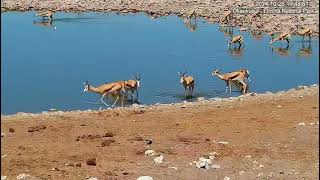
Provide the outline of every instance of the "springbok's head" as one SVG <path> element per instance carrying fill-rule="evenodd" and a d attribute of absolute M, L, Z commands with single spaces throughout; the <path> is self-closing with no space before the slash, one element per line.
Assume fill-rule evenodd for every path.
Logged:
<path fill-rule="evenodd" d="M 85 86 L 84 88 L 84 92 L 87 92 L 89 89 L 89 85 L 88 81 L 84 82 L 83 82 Z"/>
<path fill-rule="evenodd" d="M 141 73 L 137 74 L 139 75 L 133 75 L 135 80 L 136 80 L 137 84 L 137 87 L 140 87 L 140 85 Z"/>
<path fill-rule="evenodd" d="M 215 75 L 219 74 L 221 69 L 217 69 L 212 72 L 212 76 L 217 76 Z"/>
<path fill-rule="evenodd" d="M 183 83 L 185 76 L 186 78 L 186 74 L 187 72 L 186 71 L 183 73 L 182 74 L 180 70 L 178 73 L 178 74 L 180 78 L 180 82 Z"/>

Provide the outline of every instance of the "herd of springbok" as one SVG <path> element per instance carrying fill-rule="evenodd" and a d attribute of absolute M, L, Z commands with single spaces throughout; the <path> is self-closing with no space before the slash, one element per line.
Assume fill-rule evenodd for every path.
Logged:
<path fill-rule="evenodd" d="M 89 84 L 88 81 L 84 82 L 84 92 L 92 92 L 97 93 L 101 95 L 101 99 L 100 100 L 104 105 L 109 106 L 104 100 L 109 95 L 117 96 L 115 102 L 111 106 L 112 108 L 116 104 L 119 98 L 127 95 L 130 91 L 132 100 L 134 103 L 134 93 L 136 93 L 136 101 L 138 101 L 138 88 L 140 87 L 140 83 L 141 75 L 138 76 L 134 75 L 134 79 L 118 81 L 114 82 L 108 83 L 103 84 L 97 87 L 95 87 Z M 233 82 L 240 83 L 242 89 L 241 91 L 244 95 L 247 91 L 249 81 L 250 83 L 249 72 L 247 69 L 242 68 L 242 69 L 235 71 L 223 74 L 220 73 L 220 69 L 215 70 L 212 72 L 212 76 L 216 76 L 220 79 L 226 82 L 226 93 L 228 93 L 228 88 L 231 94 L 231 83 Z M 186 74 L 188 73 L 183 71 L 183 73 L 179 71 L 178 74 L 180 78 L 180 82 L 184 88 L 184 96 L 185 100 L 192 98 L 195 85 L 195 79 L 191 76 Z M 122 101 L 122 108 L 123 106 L 123 99 Z"/>
<path fill-rule="evenodd" d="M 116 96 L 115 102 L 110 106 L 113 107 L 121 96 L 126 96 L 131 92 L 131 98 L 134 103 L 134 93 L 136 93 L 136 101 L 138 101 L 138 88 L 140 87 L 140 83 L 141 75 L 138 76 L 134 75 L 134 79 L 127 80 L 108 83 L 103 84 L 97 87 L 92 86 L 88 82 L 84 82 L 84 92 L 88 92 L 86 91 L 97 93 L 101 95 L 101 102 L 107 106 L 109 105 L 103 100 L 110 95 Z M 241 93 L 246 93 L 248 88 L 248 83 L 250 82 L 249 73 L 248 69 L 242 68 L 242 69 L 227 73 L 223 74 L 220 73 L 220 69 L 215 70 L 212 72 L 212 76 L 216 76 L 220 79 L 226 82 L 226 93 L 231 93 L 231 83 L 233 82 L 240 83 Z M 308 36 L 310 42 L 313 31 L 309 28 L 304 28 L 301 30 L 297 29 L 291 32 L 275 33 L 270 33 L 271 39 L 269 45 L 277 41 L 286 41 L 289 45 L 291 42 L 291 35 L 296 34 L 300 35 L 304 38 Z M 195 85 L 195 79 L 186 72 L 183 73 L 179 71 L 178 74 L 180 78 L 180 82 L 184 88 L 184 99 L 192 98 Z M 233 34 L 231 38 L 228 42 L 228 46 L 232 45 L 239 44 L 239 47 L 244 45 L 244 39 L 242 35 L 233 36 Z M 41 16 L 43 19 L 47 17 L 51 21 L 53 17 L 53 11 L 44 10 L 34 15 L 37 16 Z M 196 18 L 196 12 L 194 9 L 187 17 L 189 18 L 185 23 L 187 27 L 193 27 L 191 28 L 194 32 L 196 25 L 192 25 L 190 18 Z M 227 11 L 224 15 L 220 22 L 221 23 L 230 22 L 233 17 L 232 11 Z M 261 18 L 261 12 L 257 12 L 251 19 Z M 123 107 L 123 100 L 122 105 Z"/>

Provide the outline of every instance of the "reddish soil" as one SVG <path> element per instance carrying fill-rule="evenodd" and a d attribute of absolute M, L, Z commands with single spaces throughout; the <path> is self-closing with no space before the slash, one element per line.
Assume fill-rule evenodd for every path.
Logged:
<path fill-rule="evenodd" d="M 296 90 L 292 92 L 285 92 L 279 95 L 253 96 L 249 95 L 242 99 L 227 101 L 209 101 L 174 105 L 95 111 L 55 113 L 50 114 L 1 116 L 1 132 L 6 134 L 1 140 L 1 174 L 13 179 L 22 172 L 41 179 L 84 179 L 88 177 L 95 177 L 99 179 L 136 179 L 141 176 L 146 175 L 151 176 L 155 179 L 223 179 L 226 175 L 232 179 L 256 179 L 258 175 L 262 179 L 319 179 L 319 90 L 318 86 L 311 89 Z M 206 157 L 213 152 L 218 153 L 212 163 L 220 165 L 220 169 L 198 169 L 193 162 L 202 157 Z M 144 155 L 145 149 L 153 149 L 157 154 L 165 156 L 162 164 L 153 164 L 153 157 Z M 229 144 L 218 144 L 224 140 Z M 302 122 L 306 125 L 297 125 Z"/>

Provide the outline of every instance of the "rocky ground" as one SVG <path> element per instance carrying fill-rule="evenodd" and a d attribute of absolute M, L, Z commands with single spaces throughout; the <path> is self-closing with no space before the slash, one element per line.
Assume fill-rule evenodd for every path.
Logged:
<path fill-rule="evenodd" d="M 80 12 L 90 11 L 103 12 L 117 12 L 122 13 L 135 12 L 143 12 L 153 17 L 165 16 L 168 15 L 173 14 L 184 17 L 189 16 L 194 10 L 198 17 L 203 17 L 209 22 L 219 22 L 224 16 L 227 11 L 234 11 L 233 18 L 230 19 L 229 24 L 242 27 L 249 28 L 256 31 L 273 32 L 290 32 L 297 28 L 308 27 L 313 30 L 315 36 L 319 36 L 319 1 L 307 1 L 310 3 L 306 5 L 296 4 L 286 4 L 286 7 L 295 10 L 302 6 L 301 13 L 296 14 L 270 13 L 272 9 L 281 9 L 279 4 L 275 7 L 270 7 L 270 5 L 263 5 L 264 9 L 269 8 L 268 15 L 266 11 L 260 16 L 253 18 L 258 11 L 257 5 L 256 1 L 248 0 L 166 0 L 94 0 L 90 1 L 84 0 L 3 0 L 1 3 L 1 8 L 2 12 L 15 10 L 18 11 L 22 11 L 48 9 L 55 11 Z M 252 10 L 248 14 L 244 14 L 244 11 L 239 11 L 246 8 Z M 298 0 L 294 2 L 307 2 L 303 0 Z M 286 3 L 290 1 L 282 1 Z"/>
<path fill-rule="evenodd" d="M 201 99 L 197 102 L 190 102 L 164 105 L 142 106 L 136 105 L 129 108 L 119 108 L 112 110 L 60 112 L 45 112 L 41 114 L 32 114 L 20 113 L 13 115 L 1 117 L 1 178 L 15 179 L 136 179 L 142 176 L 149 176 L 155 179 L 272 179 L 319 179 L 319 85 L 309 87 L 300 87 L 285 92 L 260 94 L 251 94 L 225 99 L 214 98 L 209 100 Z"/>

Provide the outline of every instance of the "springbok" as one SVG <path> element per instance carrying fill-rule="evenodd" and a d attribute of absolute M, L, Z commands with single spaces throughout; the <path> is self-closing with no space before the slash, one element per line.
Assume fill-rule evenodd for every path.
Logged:
<path fill-rule="evenodd" d="M 240 70 L 223 74 L 220 74 L 220 69 L 215 70 L 212 72 L 212 76 L 218 76 L 220 79 L 225 81 L 226 83 L 226 94 L 228 91 L 228 87 L 231 94 L 231 84 L 229 84 L 233 81 L 235 82 L 239 82 L 241 83 L 243 87 L 242 92 L 243 94 L 246 93 L 246 90 L 248 86 L 248 84 L 246 81 L 247 79 L 250 83 L 249 72 L 247 69 L 244 68 L 240 69 Z"/>
<path fill-rule="evenodd" d="M 232 44 L 239 43 L 239 48 L 243 43 L 244 45 L 244 41 L 242 35 L 239 35 L 235 36 L 229 41 L 228 46 L 230 46 Z"/>
<path fill-rule="evenodd" d="M 95 87 L 89 84 L 88 81 L 87 82 L 83 82 L 85 86 L 84 88 L 84 92 L 86 92 L 88 91 L 96 93 L 101 94 L 101 101 L 104 105 L 109 106 L 107 103 L 105 103 L 103 99 L 108 95 L 111 94 L 116 95 L 117 98 L 116 99 L 111 107 L 113 107 L 116 103 L 118 100 L 121 93 L 126 93 L 126 88 L 125 90 L 126 82 L 127 81 L 121 81 L 109 83 L 106 83 L 97 87 Z M 123 101 L 122 103 L 122 108 L 123 106 Z"/>
<path fill-rule="evenodd" d="M 133 95 L 135 91 L 136 93 L 136 99 L 138 102 L 138 89 L 140 86 L 140 84 L 141 74 L 137 75 L 138 76 L 134 75 L 133 74 L 134 78 L 135 79 L 130 80 L 127 80 L 126 83 L 126 87 L 125 87 L 128 93 L 129 90 L 131 93 L 131 97 L 133 102 L 134 102 Z"/>
<path fill-rule="evenodd" d="M 274 39 L 275 33 L 271 33 L 271 37 L 272 37 L 271 41 L 269 42 L 269 46 L 270 45 L 275 42 L 278 41 L 282 41 L 286 40 L 288 44 L 289 44 L 291 40 L 290 35 L 291 37 L 290 33 L 285 32 L 280 34 L 279 35 L 276 39 L 275 37 Z"/>
<path fill-rule="evenodd" d="M 44 17 L 48 17 L 51 21 L 53 17 L 53 11 L 47 10 L 43 10 L 45 11 L 41 11 L 35 14 L 35 16 L 41 16 L 44 20 Z"/>
<path fill-rule="evenodd" d="M 187 97 L 192 97 L 193 92 L 194 88 L 195 82 L 194 78 L 191 76 L 187 76 L 186 73 L 188 72 L 181 73 L 179 70 L 178 74 L 180 78 L 180 82 L 184 87 L 185 99 L 186 101 Z M 187 93 L 187 89 L 188 91 L 188 96 Z"/>
<path fill-rule="evenodd" d="M 303 39 L 301 40 L 304 41 L 305 36 L 309 36 L 309 41 L 311 41 L 312 32 L 313 32 L 310 28 L 306 27 L 306 28 L 301 29 L 303 30 L 297 30 L 297 34 L 301 35 Z"/>

